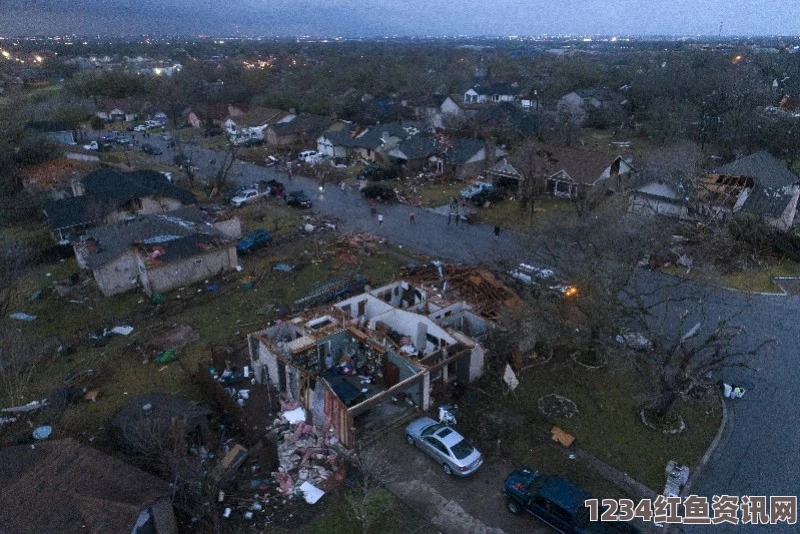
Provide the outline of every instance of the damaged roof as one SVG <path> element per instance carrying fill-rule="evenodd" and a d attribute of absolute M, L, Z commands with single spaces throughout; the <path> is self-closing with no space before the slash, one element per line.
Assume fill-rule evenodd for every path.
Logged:
<path fill-rule="evenodd" d="M 592 184 L 600 178 L 604 170 L 615 161 L 618 156 L 606 153 L 568 147 L 553 147 L 549 146 L 538 148 L 536 156 L 536 168 L 543 169 L 546 176 L 551 176 L 563 170 L 575 183 Z"/>
<path fill-rule="evenodd" d="M 741 211 L 757 215 L 765 216 L 773 218 L 780 218 L 783 214 L 790 203 L 795 201 L 797 193 L 793 188 L 767 188 L 756 184 L 749 193 L 741 208 Z"/>
<path fill-rule="evenodd" d="M 369 127 L 369 129 L 351 141 L 352 146 L 374 149 L 380 148 L 383 144 L 383 135 L 385 132 L 388 136 L 398 138 L 402 140 L 406 140 L 422 131 L 422 127 L 418 123 L 408 122 L 389 122 L 391 123 L 377 124 Z"/>
<path fill-rule="evenodd" d="M 282 136 L 298 134 L 302 132 L 306 132 L 313 136 L 320 133 L 330 126 L 334 122 L 331 118 L 322 116 L 307 114 L 300 114 L 290 121 L 286 122 L 277 122 L 271 126 L 272 131 L 277 135 Z"/>
<path fill-rule="evenodd" d="M 433 137 L 426 135 L 418 135 L 405 140 L 399 146 L 399 150 L 409 160 L 424 158 L 438 153 L 437 143 Z"/>
<path fill-rule="evenodd" d="M 766 188 L 777 188 L 798 183 L 800 179 L 792 173 L 782 164 L 766 151 L 760 151 L 753 154 L 739 158 L 735 161 L 714 170 L 713 173 L 735 176 L 742 176 L 751 178 L 758 184 Z"/>
<path fill-rule="evenodd" d="M 52 229 L 68 228 L 101 220 L 108 214 L 135 199 L 149 197 L 166 197 L 175 199 L 186 205 L 197 203 L 196 197 L 188 190 L 175 186 L 160 172 L 148 170 L 125 172 L 114 169 L 101 169 L 88 174 L 80 180 L 83 186 L 83 196 L 45 202 L 44 209 Z"/>
<path fill-rule="evenodd" d="M 0 518 L 3 531 L 14 532 L 132 532 L 142 509 L 171 494 L 169 486 L 165 481 L 72 439 L 67 439 L 10 447 L 0 450 Z"/>
<path fill-rule="evenodd" d="M 478 139 L 457 138 L 452 139 L 450 146 L 445 150 L 445 158 L 449 163 L 457 165 L 465 163 L 477 154 L 480 150 L 485 149 L 485 142 Z"/>
<path fill-rule="evenodd" d="M 153 248 L 159 246 L 163 248 L 163 253 L 158 257 L 161 262 L 193 255 L 202 250 L 199 243 L 208 241 L 212 243 L 230 243 L 219 231 L 204 221 L 202 212 L 196 206 L 163 214 L 142 215 L 132 219 L 94 228 L 87 231 L 82 240 L 94 242 L 93 246 L 86 247 L 90 250 L 86 257 L 86 263 L 92 270 L 115 259 L 126 250 L 136 245 Z"/>

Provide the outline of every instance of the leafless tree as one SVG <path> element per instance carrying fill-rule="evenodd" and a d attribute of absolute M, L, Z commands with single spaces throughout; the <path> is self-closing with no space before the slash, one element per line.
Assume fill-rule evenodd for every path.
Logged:
<path fill-rule="evenodd" d="M 24 403 L 26 392 L 35 371 L 42 360 L 43 356 L 40 347 L 36 347 L 22 331 L 0 320 L 0 381 L 3 387 L 3 391 L 11 406 L 17 406 Z"/>
<path fill-rule="evenodd" d="M 353 516 L 359 522 L 363 534 L 373 533 L 381 520 L 396 507 L 396 500 L 385 486 L 397 479 L 399 472 L 399 466 L 383 452 L 373 447 L 368 449 L 364 449 L 352 456 L 351 460 L 361 476 L 355 490 L 349 493 L 346 498 Z"/>
<path fill-rule="evenodd" d="M 235 145 L 229 136 L 227 146 L 214 179 L 214 187 L 217 192 L 221 191 L 225 188 L 230 171 L 236 160 L 236 156 L 239 150 L 239 146 Z"/>
<path fill-rule="evenodd" d="M 176 163 L 178 163 L 180 168 L 183 172 L 191 187 L 193 188 L 195 179 L 194 168 L 191 163 L 191 157 L 194 153 L 187 153 L 186 145 L 180 136 L 176 134 L 173 138 L 176 154 Z"/>

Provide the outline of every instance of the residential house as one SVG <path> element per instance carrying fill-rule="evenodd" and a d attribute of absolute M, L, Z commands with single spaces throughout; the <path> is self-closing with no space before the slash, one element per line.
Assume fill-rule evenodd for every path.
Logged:
<path fill-rule="evenodd" d="M 251 128 L 263 128 L 270 124 L 278 123 L 289 115 L 289 113 L 278 109 L 269 108 L 258 106 L 254 106 L 246 109 L 240 107 L 236 107 L 233 114 L 229 114 L 225 119 L 224 124 L 227 131 L 232 133 L 242 129 Z"/>
<path fill-rule="evenodd" d="M 441 154 L 436 160 L 437 171 L 451 175 L 457 179 L 464 179 L 482 174 L 499 159 L 507 155 L 505 151 L 499 147 L 495 147 L 493 155 L 487 157 L 487 145 L 485 141 L 477 139 L 455 138 L 443 138 Z"/>
<path fill-rule="evenodd" d="M 322 133 L 317 139 L 317 152 L 331 158 L 347 158 L 351 157 L 354 146 L 352 141 L 357 132 L 349 127 L 336 131 L 327 131 Z"/>
<path fill-rule="evenodd" d="M 388 152 L 388 155 L 403 165 L 410 171 L 416 172 L 424 170 L 433 157 L 439 154 L 440 150 L 439 144 L 433 136 L 426 134 L 419 134 L 402 141 L 400 144 Z"/>
<path fill-rule="evenodd" d="M 98 102 L 97 111 L 94 115 L 107 122 L 120 121 L 124 121 L 128 122 L 137 120 L 138 116 L 146 107 L 146 102 L 140 100 L 128 98 L 129 99 L 104 99 Z"/>
<path fill-rule="evenodd" d="M 504 158 L 487 171 L 487 178 L 492 184 L 498 187 L 509 187 L 516 190 L 522 177 L 520 173 L 508 162 L 507 158 Z"/>
<path fill-rule="evenodd" d="M 268 126 L 264 131 L 265 143 L 271 146 L 291 146 L 314 147 L 319 136 L 325 131 L 342 129 L 346 126 L 340 121 L 336 122 L 328 117 L 308 114 L 301 114 L 288 121 L 279 121 Z"/>
<path fill-rule="evenodd" d="M 73 125 L 69 123 L 57 121 L 32 121 L 25 124 L 28 129 L 41 135 L 47 139 L 56 143 L 67 145 L 76 145 Z"/>
<path fill-rule="evenodd" d="M 480 83 L 472 86 L 465 91 L 463 96 L 465 104 L 478 104 L 490 102 L 496 103 L 503 102 L 515 102 L 520 92 L 519 84 L 515 83 L 510 84 L 506 83 Z"/>
<path fill-rule="evenodd" d="M 557 104 L 558 113 L 567 115 L 570 120 L 576 124 L 582 124 L 588 117 L 591 113 L 609 109 L 617 105 L 610 91 L 604 88 L 587 88 L 573 91 L 560 98 Z"/>
<path fill-rule="evenodd" d="M 49 201 L 44 204 L 44 211 L 55 239 L 59 242 L 66 242 L 72 234 L 78 233 L 86 227 L 123 220 L 137 214 L 164 213 L 197 203 L 195 196 L 188 190 L 172 185 L 164 174 L 154 171 L 142 171 L 124 172 L 114 169 L 100 169 L 71 182 L 73 197 Z"/>
<path fill-rule="evenodd" d="M 689 219 L 689 198 L 680 188 L 677 184 L 661 179 L 649 179 L 645 175 L 636 180 L 640 183 L 630 189 L 628 211 L 642 215 L 662 215 L 682 219 Z"/>
<path fill-rule="evenodd" d="M 399 146 L 401 142 L 422 132 L 423 128 L 419 123 L 403 121 L 372 125 L 351 140 L 351 153 L 353 157 L 369 161 L 375 161 L 388 159 L 391 152 Z"/>
<path fill-rule="evenodd" d="M 466 384 L 482 376 L 486 351 L 479 340 L 486 332 L 486 323 L 465 301 L 451 303 L 405 281 L 397 281 L 321 309 L 314 310 L 248 335 L 251 363 L 256 381 L 267 385 L 288 400 L 300 402 L 309 412 L 313 423 L 348 448 L 353 448 L 357 440 L 432 406 L 432 388 L 455 381 Z"/>
<path fill-rule="evenodd" d="M 443 94 L 433 94 L 423 104 L 414 107 L 414 114 L 418 119 L 435 128 L 440 129 L 445 129 L 447 121 L 455 118 L 464 116 L 464 110 L 450 96 Z"/>
<path fill-rule="evenodd" d="M 576 199 L 582 195 L 591 194 L 598 195 L 613 191 L 620 191 L 626 189 L 630 179 L 637 171 L 631 160 L 619 155 L 615 156 L 605 153 L 576 148 L 547 146 L 538 148 L 536 156 L 536 168 L 541 170 L 547 192 L 559 198 Z"/>
<path fill-rule="evenodd" d="M 217 103 L 210 104 L 195 104 L 183 112 L 186 122 L 194 128 L 199 128 L 209 126 L 221 126 L 230 115 L 230 110 L 228 105 Z"/>
<path fill-rule="evenodd" d="M 100 290 L 106 297 L 129 291 L 139 287 L 147 294 L 162 293 L 172 289 L 194 283 L 234 269 L 237 265 L 236 241 L 226 236 L 212 225 L 205 222 L 196 207 L 167 214 L 143 215 L 131 219 L 89 229 L 81 239 L 73 242 L 76 258 L 80 267 L 91 271 Z"/>
<path fill-rule="evenodd" d="M 167 482 L 71 438 L 57 440 L 38 442 L 34 445 L 20 445 L 0 449 L 0 521 L 3 531 L 19 533 L 60 532 L 155 534 L 173 534 L 178 530 L 171 502 L 172 490 Z"/>
<path fill-rule="evenodd" d="M 725 218 L 736 212 L 742 211 L 762 216 L 767 223 L 781 230 L 785 230 L 792 226 L 797 210 L 798 195 L 800 191 L 800 179 L 767 152 L 760 151 L 713 170 L 704 177 L 697 188 L 695 198 L 698 215 Z"/>

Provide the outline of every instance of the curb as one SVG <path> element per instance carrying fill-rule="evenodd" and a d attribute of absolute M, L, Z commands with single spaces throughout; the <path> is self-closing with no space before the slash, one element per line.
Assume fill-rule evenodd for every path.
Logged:
<path fill-rule="evenodd" d="M 704 455 L 698 463 L 685 486 L 681 492 L 680 496 L 683 497 L 687 496 L 695 481 L 704 470 L 713 454 L 718 446 L 727 427 L 728 419 L 728 410 L 721 393 L 717 393 L 722 407 L 722 420 L 719 428 L 715 436 Z"/>
<path fill-rule="evenodd" d="M 674 273 L 670 273 L 658 270 L 654 270 L 643 268 L 643 270 L 649 270 L 660 274 L 666 276 L 683 280 L 703 286 L 711 287 L 730 292 L 748 295 L 779 297 L 787 297 L 791 295 L 778 285 L 780 291 L 770 292 L 749 291 L 730 287 L 707 281 L 697 280 Z M 777 279 L 791 279 L 791 277 L 772 277 L 773 281 Z"/>

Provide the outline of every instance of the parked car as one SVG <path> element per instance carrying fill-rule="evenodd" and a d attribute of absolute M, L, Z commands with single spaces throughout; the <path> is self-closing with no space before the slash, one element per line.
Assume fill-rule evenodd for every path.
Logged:
<path fill-rule="evenodd" d="M 371 199 L 386 203 L 394 202 L 396 199 L 396 192 L 392 189 L 378 184 L 374 184 L 366 187 L 361 190 L 361 193 L 364 198 Z"/>
<path fill-rule="evenodd" d="M 173 141 L 173 136 L 170 134 L 166 133 L 162 133 L 159 137 L 164 141 L 170 142 L 168 141 Z"/>
<path fill-rule="evenodd" d="M 254 189 L 246 189 L 236 196 L 231 199 L 230 203 L 232 206 L 237 208 L 243 206 L 244 204 L 253 202 L 264 196 L 264 193 L 260 193 L 257 189 Z"/>
<path fill-rule="evenodd" d="M 585 500 L 590 498 L 589 494 L 577 486 L 557 476 L 546 476 L 527 467 L 515 469 L 504 481 L 504 491 L 507 509 L 514 514 L 529 513 L 561 533 L 570 534 L 632 533 L 639 532 L 634 526 L 626 522 L 611 522 L 589 521 L 589 510 L 585 505 Z"/>
<path fill-rule="evenodd" d="M 259 229 L 248 233 L 240 239 L 237 245 L 237 252 L 240 254 L 246 254 L 256 249 L 266 246 L 272 240 L 270 232 L 264 229 Z"/>
<path fill-rule="evenodd" d="M 130 145 L 132 141 L 130 137 L 123 135 L 118 135 L 116 138 L 116 142 L 121 145 L 126 145 L 124 146 Z"/>
<path fill-rule="evenodd" d="M 534 293 L 538 295 L 542 290 L 546 290 L 554 294 L 558 294 L 568 297 L 572 297 L 578 294 L 578 287 L 566 283 L 556 276 L 555 272 L 551 269 L 539 267 L 528 263 L 520 263 L 516 268 L 509 270 L 507 274 L 512 278 L 533 289 Z"/>
<path fill-rule="evenodd" d="M 116 133 L 110 133 L 112 134 L 107 134 L 100 137 L 99 141 L 103 143 L 115 143 L 117 140 L 118 134 Z"/>
<path fill-rule="evenodd" d="M 418 446 L 441 465 L 444 473 L 448 475 L 467 476 L 475 472 L 484 463 L 480 452 L 467 440 L 453 428 L 427 417 L 423 417 L 414 421 L 407 426 L 405 432 L 408 444 Z"/>
<path fill-rule="evenodd" d="M 492 203 L 498 202 L 504 198 L 504 195 L 502 191 L 496 188 L 492 188 L 488 189 L 485 189 L 474 195 L 469 199 L 474 205 L 479 206 L 484 206 L 487 202 Z"/>
<path fill-rule="evenodd" d="M 284 185 L 280 182 L 274 179 L 268 180 L 260 180 L 258 183 L 259 190 L 267 192 L 271 196 L 278 197 L 282 197 L 284 190 Z"/>
<path fill-rule="evenodd" d="M 127 126 L 126 127 L 126 131 L 131 132 L 135 131 L 135 126 L 131 125 Z"/>
<path fill-rule="evenodd" d="M 144 152 L 151 155 L 160 155 L 163 153 L 162 149 L 157 146 L 147 143 L 141 145 L 141 150 Z"/>
<path fill-rule="evenodd" d="M 470 199 L 482 192 L 491 190 L 495 187 L 488 182 L 476 181 L 466 188 L 461 191 L 460 194 L 464 199 Z"/>
<path fill-rule="evenodd" d="M 615 338 L 616 342 L 625 346 L 631 349 L 646 351 L 650 349 L 652 345 L 649 339 L 640 332 L 634 331 L 624 327 Z"/>
<path fill-rule="evenodd" d="M 286 200 L 287 205 L 300 208 L 307 209 L 312 207 L 312 202 L 308 196 L 302 191 L 293 191 L 288 193 Z"/>
<path fill-rule="evenodd" d="M 376 181 L 389 180 L 397 178 L 399 173 L 397 168 L 393 166 L 383 166 L 375 164 L 368 164 L 363 168 L 358 177 L 359 180 L 369 180 Z"/>
<path fill-rule="evenodd" d="M 102 141 L 92 141 L 86 145 L 82 145 L 84 150 L 88 150 L 101 151 L 110 150 L 112 147 L 111 143 Z"/>
<path fill-rule="evenodd" d="M 268 166 L 267 167 L 276 165 L 280 160 L 276 157 L 271 155 L 267 155 L 265 158 L 265 166 Z"/>
<path fill-rule="evenodd" d="M 309 163 L 309 160 L 316 160 L 320 156 L 318 152 L 313 150 L 304 150 L 299 153 L 297 159 L 302 162 Z"/>

